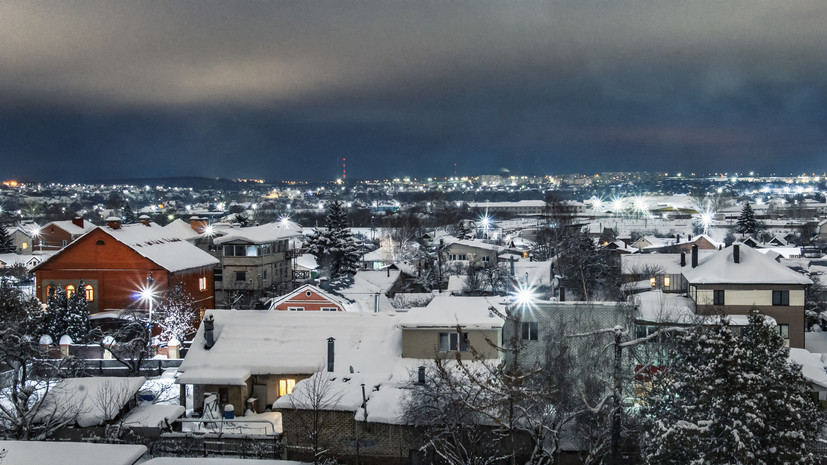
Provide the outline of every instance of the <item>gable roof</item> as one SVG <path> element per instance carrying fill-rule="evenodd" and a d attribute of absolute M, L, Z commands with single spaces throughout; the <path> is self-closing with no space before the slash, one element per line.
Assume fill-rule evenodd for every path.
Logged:
<path fill-rule="evenodd" d="M 70 220 L 62 220 L 60 221 L 54 221 L 47 224 L 43 226 L 44 229 L 50 226 L 58 227 L 73 236 L 79 236 L 84 234 L 96 228 L 96 226 L 87 220 L 83 220 L 83 227 L 78 226 Z"/>
<path fill-rule="evenodd" d="M 490 307 L 496 308 L 501 314 L 505 313 L 506 304 L 503 297 L 496 296 L 488 297 L 452 296 L 448 294 L 437 295 L 426 307 L 413 308 L 400 317 L 400 327 L 410 329 L 451 328 L 455 328 L 459 325 L 464 328 L 471 329 L 491 329 L 502 328 L 504 322 L 503 318 L 490 311 Z"/>
<path fill-rule="evenodd" d="M 214 337 L 216 342 L 210 350 L 204 348 L 204 323 L 200 326 L 189 351 L 178 371 L 178 384 L 213 384 L 242 385 L 249 376 L 256 374 L 311 374 L 326 366 L 328 337 L 334 337 L 334 372 L 349 376 L 351 365 L 355 373 L 385 373 L 401 356 L 401 333 L 397 327 L 398 317 L 391 313 L 323 312 L 284 312 L 264 310 L 208 310 L 205 317 L 213 316 L 215 322 Z"/>
<path fill-rule="evenodd" d="M 107 226 L 97 227 L 59 251 L 54 255 L 37 266 L 35 270 L 50 262 L 53 258 L 61 256 L 73 250 L 76 245 L 96 231 L 100 231 L 116 240 L 166 270 L 172 272 L 217 265 L 221 262 L 211 255 L 192 244 L 171 235 L 163 228 L 155 223 L 146 224 L 139 223 L 122 225 L 117 230 Z"/>
<path fill-rule="evenodd" d="M 288 222 L 275 222 L 257 226 L 225 229 L 220 231 L 224 235 L 215 239 L 214 243 L 218 245 L 235 242 L 258 244 L 266 243 L 299 236 L 302 236 L 302 230 L 300 226 L 295 223 L 287 221 Z"/>
<path fill-rule="evenodd" d="M 285 295 L 273 299 L 270 306 L 270 310 L 274 310 L 279 305 L 291 300 L 308 292 L 318 295 L 318 296 L 335 304 L 342 308 L 342 310 L 347 310 L 342 299 L 327 292 L 311 284 L 306 284 Z"/>
<path fill-rule="evenodd" d="M 695 268 L 690 268 L 683 271 L 684 276 L 690 284 L 786 284 L 807 285 L 812 284 L 811 280 L 805 276 L 794 271 L 746 245 L 741 244 L 739 248 L 739 263 L 735 263 L 733 257 L 734 246 L 715 252 Z"/>

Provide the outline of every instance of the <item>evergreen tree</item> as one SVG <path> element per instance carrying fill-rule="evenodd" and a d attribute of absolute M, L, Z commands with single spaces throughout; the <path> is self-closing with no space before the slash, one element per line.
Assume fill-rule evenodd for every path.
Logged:
<path fill-rule="evenodd" d="M 14 253 L 15 251 L 13 240 L 4 224 L 0 224 L 0 253 Z"/>
<path fill-rule="evenodd" d="M 746 202 L 743 207 L 740 215 L 737 221 L 736 228 L 736 232 L 743 234 L 748 234 L 752 235 L 757 233 L 759 228 L 754 212 L 748 202 Z"/>
<path fill-rule="evenodd" d="M 814 404 L 808 397 L 809 388 L 798 367 L 787 360 L 789 351 L 773 326 L 767 326 L 765 318 L 755 312 L 751 316 L 743 337 L 736 337 L 726 317 L 711 327 L 698 327 L 678 335 L 668 365 L 655 376 L 641 416 L 642 430 L 641 452 L 645 463 L 669 464 L 708 463 L 744 464 L 761 463 L 814 463 L 809 447 L 819 429 L 820 417 Z"/>
<path fill-rule="evenodd" d="M 57 343 L 63 335 L 69 335 L 74 342 L 82 343 L 87 341 L 90 330 L 87 305 L 83 288 L 84 284 L 81 280 L 77 289 L 68 299 L 66 293 L 60 286 L 52 286 L 47 303 L 47 308 L 42 320 L 41 332 L 50 336 Z"/>
<path fill-rule="evenodd" d="M 347 226 L 347 213 L 343 203 L 339 201 L 334 201 L 329 204 L 325 230 L 315 229 L 313 235 L 308 238 L 308 253 L 315 256 L 322 274 L 330 278 L 333 287 L 342 287 L 352 280 L 352 276 L 357 272 L 359 257 L 358 251 L 360 245 Z"/>
<path fill-rule="evenodd" d="M 133 211 L 128 203 L 125 203 L 122 209 L 122 213 L 123 219 L 124 224 L 133 224 L 137 222 L 136 218 Z"/>

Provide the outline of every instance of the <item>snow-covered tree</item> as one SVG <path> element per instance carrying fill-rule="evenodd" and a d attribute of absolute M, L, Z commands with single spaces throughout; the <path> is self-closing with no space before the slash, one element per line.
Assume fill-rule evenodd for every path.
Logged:
<path fill-rule="evenodd" d="M 567 234 L 560 243 L 558 249 L 559 253 L 557 263 L 559 272 L 566 278 L 566 283 L 575 290 L 581 300 L 592 300 L 596 297 L 610 298 L 616 297 L 620 289 L 619 277 L 620 273 L 618 256 L 606 248 L 598 248 L 592 239 L 585 233 L 579 230 Z"/>
<path fill-rule="evenodd" d="M 42 325 L 41 330 L 43 334 L 47 334 L 55 341 L 59 341 L 64 334 L 70 336 L 74 342 L 81 343 L 88 341 L 90 329 L 87 304 L 85 297 L 83 281 L 80 281 L 74 293 L 68 298 L 64 289 L 59 286 L 51 286 L 45 314 L 42 319 Z"/>
<path fill-rule="evenodd" d="M 183 285 L 179 284 L 174 286 L 166 292 L 157 307 L 158 322 L 162 330 L 160 337 L 162 341 L 168 341 L 174 339 L 183 342 L 186 335 L 195 329 L 195 323 L 199 315 L 200 309 L 192 295 L 184 290 Z"/>
<path fill-rule="evenodd" d="M 641 452 L 645 462 L 662 464 L 717 463 L 740 464 L 767 463 L 814 463 L 814 456 L 809 449 L 821 421 L 816 405 L 808 396 L 809 387 L 801 374 L 800 367 L 788 362 L 789 349 L 784 346 L 783 340 L 763 316 L 754 311 L 742 337 L 737 336 L 726 317 L 711 327 L 699 327 L 676 336 L 676 342 L 666 367 L 654 375 L 652 388 L 647 397 L 641 416 L 642 428 Z"/>
<path fill-rule="evenodd" d="M 12 237 L 11 236 L 6 228 L 4 224 L 0 224 L 0 253 L 14 253 L 15 249 Z"/>
<path fill-rule="evenodd" d="M 359 244 L 353 236 L 347 225 L 347 212 L 344 205 L 341 201 L 333 201 L 328 206 L 328 212 L 326 218 L 326 229 L 322 230 L 316 229 L 307 242 L 308 253 L 315 256 L 323 275 L 330 278 L 332 287 L 338 287 L 346 284 L 358 270 L 359 255 L 358 254 Z"/>
<path fill-rule="evenodd" d="M 754 212 L 749 202 L 746 202 L 742 208 L 741 213 L 737 221 L 736 228 L 736 232 L 743 234 L 755 234 L 758 232 L 759 228 Z"/>
<path fill-rule="evenodd" d="M 123 219 L 124 224 L 133 224 L 137 222 L 133 211 L 129 204 L 125 203 L 122 209 L 122 213 Z"/>

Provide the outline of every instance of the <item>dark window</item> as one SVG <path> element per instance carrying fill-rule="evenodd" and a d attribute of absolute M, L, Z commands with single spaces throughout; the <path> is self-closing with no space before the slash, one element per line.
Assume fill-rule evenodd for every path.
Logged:
<path fill-rule="evenodd" d="M 531 340 L 535 341 L 538 340 L 538 322 L 521 322 L 521 336 L 522 340 Z"/>
<path fill-rule="evenodd" d="M 236 281 L 246 281 L 246 271 L 236 271 L 235 276 L 236 274 Z"/>
<path fill-rule="evenodd" d="M 778 290 L 776 291 L 772 291 L 772 306 L 789 306 L 789 290 Z"/>
<path fill-rule="evenodd" d="M 96 243 L 96 245 L 102 246 L 106 244 L 105 243 L 103 240 L 98 240 Z"/>
<path fill-rule="evenodd" d="M 228 389 L 226 388 L 220 388 L 219 391 L 219 402 L 220 404 L 224 404 L 228 403 Z"/>
<path fill-rule="evenodd" d="M 786 340 L 788 345 L 789 335 L 789 324 L 778 324 L 777 329 L 778 327 L 778 331 L 782 338 Z"/>
<path fill-rule="evenodd" d="M 254 249 L 252 254 L 248 253 L 248 246 L 242 245 L 224 245 L 223 250 L 224 256 L 256 256 L 256 252 Z M 256 246 L 250 246 L 254 248 Z"/>
<path fill-rule="evenodd" d="M 439 339 L 439 349 L 441 352 L 456 351 L 464 352 L 468 350 L 467 345 L 467 333 L 450 332 L 441 332 Z"/>
<path fill-rule="evenodd" d="M 725 291 L 723 290 L 714 290 L 713 293 L 713 305 L 724 305 L 725 299 Z"/>
<path fill-rule="evenodd" d="M 222 282 L 223 280 L 223 269 L 221 268 L 215 268 L 214 271 L 214 282 Z"/>

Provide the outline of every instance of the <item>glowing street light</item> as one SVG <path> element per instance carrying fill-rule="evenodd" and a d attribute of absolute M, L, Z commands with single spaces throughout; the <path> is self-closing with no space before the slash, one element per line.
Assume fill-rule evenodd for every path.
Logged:
<path fill-rule="evenodd" d="M 702 226 L 703 226 L 703 230 L 704 234 L 707 234 L 709 228 L 712 224 L 714 216 L 714 212 L 708 209 L 701 213 L 700 217 Z"/>
<path fill-rule="evenodd" d="M 535 298 L 534 289 L 530 286 L 526 284 L 520 284 L 516 290 L 513 295 L 514 303 L 521 307 L 521 308 L 526 306 L 533 302 Z"/>
<path fill-rule="evenodd" d="M 140 291 L 140 297 L 144 302 L 148 302 L 148 336 L 149 334 L 148 342 L 151 349 L 152 346 L 153 315 L 153 306 L 156 295 L 156 290 L 154 287 L 154 281 L 152 273 L 151 271 L 147 278 L 147 283 Z"/>

